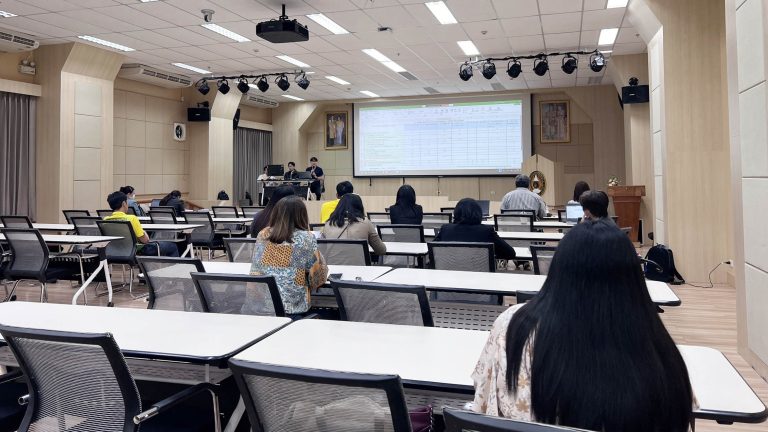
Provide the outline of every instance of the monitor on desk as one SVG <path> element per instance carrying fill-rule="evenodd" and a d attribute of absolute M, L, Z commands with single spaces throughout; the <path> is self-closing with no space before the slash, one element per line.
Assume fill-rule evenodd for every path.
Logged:
<path fill-rule="evenodd" d="M 271 177 L 280 176 L 281 178 L 284 174 L 284 167 L 281 163 L 281 165 L 268 165 L 267 168 L 267 175 Z"/>
<path fill-rule="evenodd" d="M 301 171 L 297 173 L 297 179 L 302 180 L 310 180 L 312 179 L 312 175 L 311 172 L 305 171 Z"/>
<path fill-rule="evenodd" d="M 580 204 L 576 203 L 577 204 L 568 204 L 566 207 L 566 223 L 577 223 L 583 218 L 584 214 L 583 208 Z"/>

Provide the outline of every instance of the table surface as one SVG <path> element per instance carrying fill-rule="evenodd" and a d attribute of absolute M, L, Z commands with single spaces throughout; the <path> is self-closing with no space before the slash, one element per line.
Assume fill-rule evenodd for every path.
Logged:
<path fill-rule="evenodd" d="M 125 355 L 129 357 L 146 358 L 182 361 L 191 363 L 212 364 L 221 362 L 255 341 L 289 323 L 291 319 L 273 317 L 155 310 L 126 308 L 115 308 L 38 303 L 16 301 L 0 303 L 0 324 L 16 327 L 90 333 L 111 333 Z"/>
<path fill-rule="evenodd" d="M 231 223 L 236 224 L 251 223 L 253 220 L 253 218 L 239 217 L 212 217 L 212 221 L 215 223 Z M 147 216 L 141 216 L 137 218 L 142 222 L 150 222 L 151 218 Z M 183 221 L 183 216 L 182 218 L 178 218 L 178 220 Z"/>
<path fill-rule="evenodd" d="M 534 221 L 534 228 L 571 228 L 575 225 L 564 222 L 552 221 Z M 492 220 L 482 221 L 482 224 L 494 226 L 494 221 Z"/>
<path fill-rule="evenodd" d="M 564 235 L 563 233 L 539 232 L 515 232 L 501 231 L 497 233 L 500 238 L 507 240 L 520 240 L 543 241 L 561 241 Z M 426 238 L 431 238 L 435 237 L 435 229 L 431 228 L 424 228 L 424 234 Z M 386 233 L 386 229 L 382 229 L 382 233 Z"/>
<path fill-rule="evenodd" d="M 195 229 L 204 226 L 199 224 L 155 224 L 149 223 L 147 224 L 142 224 L 142 228 L 146 231 L 182 231 Z M 75 229 L 74 224 L 58 224 L 34 223 L 33 228 L 43 231 L 74 231 Z"/>
<path fill-rule="evenodd" d="M 374 281 L 383 283 L 423 285 L 429 288 L 450 291 L 491 294 L 512 295 L 518 291 L 540 291 L 547 276 L 515 273 L 489 272 L 474 272 L 443 270 L 404 268 L 398 268 L 379 277 Z M 672 306 L 678 306 L 681 302 L 679 298 L 666 283 L 655 281 L 645 281 L 652 299 L 657 305 Z"/>
<path fill-rule="evenodd" d="M 420 385 L 443 390 L 455 390 L 473 393 L 472 373 L 488 336 L 488 332 L 468 330 L 317 320 L 300 320 L 236 355 L 236 359 L 270 364 L 345 372 L 399 375 L 405 384 Z M 766 408 L 738 372 L 719 351 L 712 348 L 680 345 L 680 349 L 689 370 L 692 387 L 700 407 L 695 413 L 697 417 L 737 421 L 765 418 Z"/>
<path fill-rule="evenodd" d="M 54 235 L 42 234 L 43 240 L 48 244 L 54 245 L 57 244 L 88 244 L 107 243 L 114 240 L 122 239 L 122 237 L 108 236 L 92 236 L 70 235 Z M 0 240 L 5 240 L 5 236 L 0 233 Z"/>
<path fill-rule="evenodd" d="M 358 266 L 336 265 L 329 265 L 329 275 L 334 274 L 341 273 L 344 280 L 355 280 L 356 277 L 360 277 L 364 281 L 372 281 L 384 274 L 392 270 L 392 267 L 382 266 Z M 202 262 L 207 273 L 216 273 L 245 275 L 249 274 L 251 263 L 245 263 L 219 262 L 213 261 Z"/>

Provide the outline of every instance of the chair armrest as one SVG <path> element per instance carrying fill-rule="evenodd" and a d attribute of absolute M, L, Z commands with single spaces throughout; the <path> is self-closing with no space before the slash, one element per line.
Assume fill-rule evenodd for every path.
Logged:
<path fill-rule="evenodd" d="M 26 395 L 20 396 L 18 400 L 18 404 L 23 406 L 28 404 L 29 403 L 30 395 L 28 394 Z"/>
<path fill-rule="evenodd" d="M 134 424 L 138 425 L 147 420 L 170 409 L 176 405 L 202 392 L 208 391 L 215 396 L 216 394 L 216 390 L 215 386 L 209 383 L 201 383 L 194 386 L 190 387 L 175 394 L 154 404 L 148 409 L 133 417 Z M 219 415 L 217 412 L 215 415 Z"/>
<path fill-rule="evenodd" d="M 0 385 L 13 381 L 14 381 L 22 376 L 23 376 L 23 372 L 19 369 L 15 370 L 16 371 L 5 373 L 7 374 L 0 375 Z"/>

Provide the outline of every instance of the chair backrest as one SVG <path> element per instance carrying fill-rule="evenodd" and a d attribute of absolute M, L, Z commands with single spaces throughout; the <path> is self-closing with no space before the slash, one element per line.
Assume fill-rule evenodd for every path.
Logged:
<path fill-rule="evenodd" d="M 202 305 L 203 311 L 215 313 L 269 316 L 286 316 L 280 293 L 274 276 L 259 276 L 203 273 L 193 272 L 191 276 Z"/>
<path fill-rule="evenodd" d="M 76 430 L 85 432 L 108 431 L 136 431 L 139 427 L 133 424 L 133 416 L 141 412 L 140 397 L 135 383 L 117 344 L 110 334 L 73 333 L 48 330 L 37 330 L 0 326 L 0 331 L 13 352 L 26 378 L 29 391 L 29 403 L 19 432 Z"/>
<path fill-rule="evenodd" d="M 547 275 L 557 247 L 549 246 L 530 246 L 533 264 L 534 274 L 539 275 Z"/>
<path fill-rule="evenodd" d="M 126 214 L 137 216 L 138 216 L 134 208 L 132 207 L 128 207 Z"/>
<path fill-rule="evenodd" d="M 242 215 L 243 217 L 252 218 L 262 210 L 264 209 L 264 207 L 258 206 L 241 206 Z"/>
<path fill-rule="evenodd" d="M 489 216 L 490 214 L 490 200 L 476 200 L 477 203 L 480 207 L 482 211 L 483 216 Z"/>
<path fill-rule="evenodd" d="M 536 291 L 516 291 L 515 295 L 516 299 L 516 303 L 519 304 L 525 303 L 533 299 L 540 292 Z"/>
<path fill-rule="evenodd" d="M 152 210 L 161 210 L 172 211 L 175 216 L 179 217 L 178 213 L 177 215 L 175 207 L 171 206 L 162 206 L 158 204 L 157 206 L 153 205 L 149 208 Z"/>
<path fill-rule="evenodd" d="M 492 243 L 468 242 L 427 242 L 430 264 L 433 269 L 484 272 L 495 272 L 495 265 L 494 248 Z"/>
<path fill-rule="evenodd" d="M 368 212 L 368 219 L 374 224 L 391 224 L 390 214 L 387 212 Z"/>
<path fill-rule="evenodd" d="M 501 214 L 529 214 L 535 217 L 536 217 L 537 212 L 536 210 L 528 209 L 501 209 Z"/>
<path fill-rule="evenodd" d="M 310 223 L 310 231 L 321 231 L 322 229 L 325 225 L 324 223 Z"/>
<path fill-rule="evenodd" d="M 258 240 L 253 238 L 224 238 L 223 240 L 226 248 L 227 256 L 230 262 L 250 263 L 252 262 L 254 250 Z"/>
<path fill-rule="evenodd" d="M 214 217 L 219 217 L 234 218 L 239 216 L 236 206 L 212 206 L 211 208 L 214 214 Z"/>
<path fill-rule="evenodd" d="M 385 242 L 398 242 L 421 243 L 425 243 L 424 229 L 423 225 L 407 225 L 401 224 L 399 225 L 377 225 L 377 230 L 380 238 Z"/>
<path fill-rule="evenodd" d="M 9 228 L 33 228 L 32 222 L 27 216 L 21 215 L 5 215 L 0 217 L 0 223 L 2 223 L 4 227 Z"/>
<path fill-rule="evenodd" d="M 96 210 L 98 217 L 103 218 L 110 216 L 114 213 L 114 211 L 109 209 L 98 209 L 100 210 Z"/>
<path fill-rule="evenodd" d="M 566 210 L 564 209 L 562 210 L 558 210 L 558 221 L 561 222 L 565 222 L 566 218 Z"/>
<path fill-rule="evenodd" d="M 444 213 L 441 212 L 437 213 L 423 213 L 422 225 L 426 228 L 430 228 L 435 229 L 442 227 L 442 225 L 452 223 L 453 217 L 453 213 Z"/>
<path fill-rule="evenodd" d="M 89 211 L 87 210 L 62 210 L 63 213 L 67 222 L 68 223 L 72 224 L 73 223 L 71 219 L 74 217 L 84 217 L 91 216 Z"/>
<path fill-rule="evenodd" d="M 71 223 L 74 225 L 75 231 L 77 235 L 94 236 L 101 236 L 101 231 L 97 224 L 98 221 L 103 220 L 96 216 L 75 216 L 71 218 Z"/>
<path fill-rule="evenodd" d="M 38 230 L 26 228 L 0 228 L 0 232 L 5 236 L 5 240 L 10 247 L 12 255 L 10 264 L 6 271 L 7 274 L 14 277 L 39 279 L 44 277 L 46 271 L 49 263 L 49 251 L 44 241 L 42 236 Z"/>
<path fill-rule="evenodd" d="M 422 326 L 434 326 L 433 320 L 425 287 L 421 286 L 385 284 L 370 282 L 358 282 L 338 280 L 333 280 L 331 284 L 336 298 L 342 320 L 360 322 Z"/>
<path fill-rule="evenodd" d="M 367 240 L 337 239 L 317 239 L 319 252 L 325 257 L 327 264 L 334 265 L 348 265 L 371 266 L 371 261 Z"/>
<path fill-rule="evenodd" d="M 622 227 L 619 229 L 631 239 L 631 232 L 632 228 L 630 227 Z"/>
<path fill-rule="evenodd" d="M 96 222 L 102 235 L 107 236 L 123 237 L 120 239 L 109 242 L 105 249 L 106 257 L 110 263 L 123 264 L 127 264 L 131 265 L 135 264 L 136 250 L 136 244 L 137 240 L 132 228 L 131 223 L 127 221 L 106 221 L 100 220 Z"/>
<path fill-rule="evenodd" d="M 533 230 L 534 216 L 523 212 L 517 213 L 508 213 L 494 215 L 494 226 L 496 231 L 509 232 L 532 232 Z"/>
<path fill-rule="evenodd" d="M 570 432 L 581 431 L 585 432 L 584 430 L 538 423 L 519 421 L 495 416 L 488 416 L 473 412 L 444 407 L 443 410 L 443 415 L 445 422 L 445 432 Z"/>
<path fill-rule="evenodd" d="M 448 213 L 453 214 L 455 207 L 440 207 L 440 212 L 443 213 Z"/>
<path fill-rule="evenodd" d="M 138 257 L 137 261 L 149 288 L 148 309 L 199 312 L 203 312 L 203 307 L 191 276 L 192 272 L 205 272 L 204 266 L 199 259 L 167 257 Z"/>
<path fill-rule="evenodd" d="M 175 212 L 172 208 L 168 208 L 152 207 L 149 212 L 149 216 L 153 224 L 176 224 L 177 220 L 175 216 Z"/>
<path fill-rule="evenodd" d="M 190 241 L 194 243 L 197 242 L 210 242 L 213 240 L 215 233 L 215 229 L 210 213 L 204 212 L 185 212 L 184 216 L 187 223 L 194 224 L 198 224 L 202 226 L 193 230 L 190 235 Z"/>
<path fill-rule="evenodd" d="M 314 369 L 306 369 L 256 363 L 232 359 L 229 364 L 244 401 L 251 425 L 256 432 L 355 432 L 360 431 L 383 432 L 411 432 L 411 426 L 400 378 L 395 375 L 376 375 L 334 372 Z"/>

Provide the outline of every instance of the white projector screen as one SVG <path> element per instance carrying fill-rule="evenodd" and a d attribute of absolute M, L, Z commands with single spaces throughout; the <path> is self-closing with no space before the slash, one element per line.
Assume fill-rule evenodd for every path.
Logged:
<path fill-rule="evenodd" d="M 354 104 L 354 177 L 460 176 L 492 176 L 520 174 L 523 160 L 531 155 L 531 126 L 530 94 L 497 97 L 428 99 L 381 103 Z"/>

